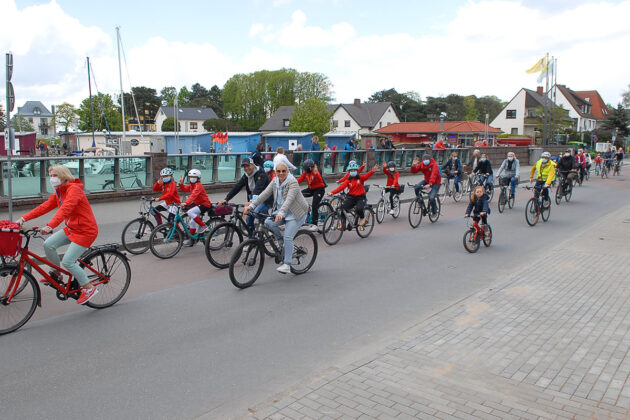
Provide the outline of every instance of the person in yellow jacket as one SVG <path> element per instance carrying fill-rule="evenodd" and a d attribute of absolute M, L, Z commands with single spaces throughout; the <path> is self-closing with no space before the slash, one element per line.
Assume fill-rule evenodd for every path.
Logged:
<path fill-rule="evenodd" d="M 543 200 L 550 200 L 549 193 L 549 187 L 555 179 L 556 165 L 551 159 L 551 156 L 549 152 L 543 152 L 540 158 L 532 168 L 530 174 L 530 183 L 532 183 L 536 180 L 535 188 L 539 194 L 542 189 Z"/>

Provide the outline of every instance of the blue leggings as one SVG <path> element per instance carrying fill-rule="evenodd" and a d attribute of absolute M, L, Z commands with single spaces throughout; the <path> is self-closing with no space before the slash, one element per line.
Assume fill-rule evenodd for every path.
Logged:
<path fill-rule="evenodd" d="M 43 244 L 43 246 L 47 259 L 54 264 L 65 269 L 71 273 L 81 286 L 86 286 L 89 282 L 87 275 L 77 262 L 77 260 L 87 248 L 72 242 L 67 238 L 63 230 L 59 230 L 46 240 Z M 56 250 L 60 247 L 70 244 L 65 253 L 62 262 Z"/>

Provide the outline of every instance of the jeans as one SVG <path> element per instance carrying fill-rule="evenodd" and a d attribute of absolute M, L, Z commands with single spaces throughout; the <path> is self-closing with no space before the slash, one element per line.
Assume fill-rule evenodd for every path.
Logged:
<path fill-rule="evenodd" d="M 485 175 L 479 175 L 479 182 L 481 185 L 485 185 L 486 190 L 492 189 L 493 187 L 493 174 L 491 174 L 487 176 Z"/>
<path fill-rule="evenodd" d="M 516 188 L 518 184 L 518 179 L 515 175 L 510 178 L 511 194 L 513 197 L 515 194 Z"/>
<path fill-rule="evenodd" d="M 259 217 L 260 220 L 263 217 L 255 216 L 251 213 L 247 215 L 246 220 L 246 225 L 251 229 L 249 230 L 253 232 L 254 228 L 254 223 L 255 217 Z M 265 203 L 263 202 L 255 207 L 254 211 L 260 213 L 267 213 L 269 209 L 269 206 Z"/>
<path fill-rule="evenodd" d="M 448 178 L 448 182 L 450 182 L 450 180 L 454 178 L 455 189 L 457 193 L 458 191 L 459 193 L 459 183 L 461 180 L 461 175 L 459 174 L 455 175 L 449 175 Z"/>
<path fill-rule="evenodd" d="M 302 217 L 303 218 L 290 220 L 283 219 L 277 223 L 274 221 L 275 217 L 268 217 L 265 221 L 265 226 L 269 228 L 277 238 L 283 238 L 284 242 L 284 264 L 292 265 L 292 261 L 294 244 L 294 238 L 297 233 L 306 220 L 307 214 Z M 284 233 L 278 227 L 284 224 L 285 226 Z"/>
<path fill-rule="evenodd" d="M 543 188 L 545 184 L 545 181 L 536 181 L 535 186 L 535 190 L 539 192 L 540 193 L 542 189 L 542 196 L 548 200 L 550 200 L 549 193 L 549 188 Z"/>
<path fill-rule="evenodd" d="M 89 282 L 87 275 L 77 262 L 77 260 L 87 248 L 79 245 L 70 241 L 63 230 L 60 230 L 47 239 L 43 244 L 44 251 L 47 259 L 54 264 L 65 269 L 71 273 L 81 286 L 86 286 Z M 56 251 L 57 248 L 70 244 L 63 257 L 63 261 L 60 261 L 60 258 Z"/>
<path fill-rule="evenodd" d="M 429 200 L 430 206 L 432 213 L 437 213 L 437 207 L 436 198 L 440 188 L 440 184 L 435 185 L 431 185 L 431 189 L 429 193 Z M 422 181 L 417 184 L 415 184 L 414 188 L 416 196 L 420 197 L 420 191 L 427 183 L 426 181 Z"/>

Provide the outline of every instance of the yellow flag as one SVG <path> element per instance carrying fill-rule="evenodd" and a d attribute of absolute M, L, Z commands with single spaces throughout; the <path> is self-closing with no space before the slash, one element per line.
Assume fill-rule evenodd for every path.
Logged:
<path fill-rule="evenodd" d="M 537 73 L 541 71 L 546 67 L 547 61 L 546 56 L 545 56 L 539 60 L 535 65 L 526 71 L 526 73 L 530 74 Z"/>

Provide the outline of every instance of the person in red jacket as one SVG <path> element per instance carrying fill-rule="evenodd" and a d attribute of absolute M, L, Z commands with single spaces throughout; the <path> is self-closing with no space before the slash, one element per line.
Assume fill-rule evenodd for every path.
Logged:
<path fill-rule="evenodd" d="M 207 225 L 203 221 L 201 217 L 202 214 L 211 210 L 212 204 L 201 181 L 201 172 L 197 169 L 191 169 L 188 173 L 189 185 L 183 184 L 183 176 L 179 181 L 179 189 L 183 192 L 189 192 L 190 194 L 184 204 L 184 208 L 188 208 L 187 213 L 190 218 L 190 232 L 192 236 L 196 233 L 199 226 L 199 235 L 208 229 Z M 189 239 L 183 244 L 189 246 L 195 244 Z"/>
<path fill-rule="evenodd" d="M 366 192 L 364 186 L 364 182 L 372 176 L 375 172 L 379 170 L 379 166 L 375 165 L 372 170 L 361 176 L 358 172 L 359 167 L 356 162 L 348 165 L 349 174 L 349 178 L 331 192 L 329 194 L 331 196 L 340 192 L 347 188 L 349 189 L 348 195 L 342 204 L 343 211 L 349 211 L 353 208 L 355 209 L 358 217 L 360 218 L 359 225 L 365 225 L 365 214 L 364 210 L 366 202 Z"/>
<path fill-rule="evenodd" d="M 71 174 L 68 168 L 62 165 L 57 165 L 49 167 L 50 183 L 55 192 L 49 196 L 48 200 L 15 221 L 21 226 L 27 221 L 37 218 L 56 208 L 60 208 L 47 225 L 40 229 L 41 234 L 49 234 L 59 225 L 64 222 L 66 226 L 63 230 L 59 230 L 44 242 L 43 246 L 47 259 L 58 267 L 62 267 L 73 275 L 82 288 L 77 303 L 82 304 L 86 303 L 98 293 L 98 289 L 91 284 L 84 270 L 77 264 L 77 260 L 87 248 L 89 248 L 98 236 L 98 227 L 91 208 L 83 189 L 83 184 Z M 60 246 L 70 245 L 65 253 L 62 262 L 56 251 Z M 62 276 L 59 270 L 54 270 L 49 273 L 58 281 L 62 281 Z"/>
<path fill-rule="evenodd" d="M 158 224 L 162 224 L 162 219 L 160 211 L 169 211 L 168 221 L 172 221 L 174 217 L 170 207 L 174 204 L 178 204 L 182 203 L 178 194 L 176 184 L 173 180 L 173 170 L 167 166 L 160 171 L 160 177 L 153 186 L 153 191 L 162 191 L 163 193 L 157 200 L 162 201 L 154 208 L 158 211 L 155 215 Z"/>
<path fill-rule="evenodd" d="M 349 179 L 350 175 L 350 171 L 348 170 L 344 176 L 337 181 L 336 181 L 339 185 Z M 366 166 L 366 162 L 363 162 L 361 166 L 358 169 L 358 173 L 361 174 L 364 170 Z M 352 164 L 357 164 L 356 161 L 352 160 L 348 163 L 348 167 Z"/>
<path fill-rule="evenodd" d="M 436 161 L 428 154 L 424 154 L 421 162 L 417 155 L 413 161 L 410 169 L 412 173 L 417 173 L 421 171 L 424 175 L 424 180 L 414 186 L 416 196 L 419 196 L 422 188 L 426 186 L 430 187 L 429 198 L 431 210 L 434 215 L 437 211 L 437 206 L 436 199 L 441 183 L 441 177 L 439 167 Z"/>
<path fill-rule="evenodd" d="M 306 228 L 311 231 L 317 231 L 317 226 L 319 219 L 319 207 L 321 200 L 325 194 L 326 184 L 317 166 L 312 159 L 306 159 L 302 165 L 303 171 L 297 180 L 298 184 L 299 184 L 306 180 L 308 188 L 302 191 L 303 195 L 306 197 L 313 196 L 312 205 L 311 227 Z"/>
<path fill-rule="evenodd" d="M 390 187 L 389 190 L 390 209 L 389 214 L 393 215 L 395 213 L 394 208 L 394 202 L 393 197 L 399 193 L 400 186 L 399 185 L 399 173 L 396 169 L 395 161 L 390 161 L 385 165 L 383 167 L 383 172 L 387 177 L 387 181 L 386 186 Z"/>

